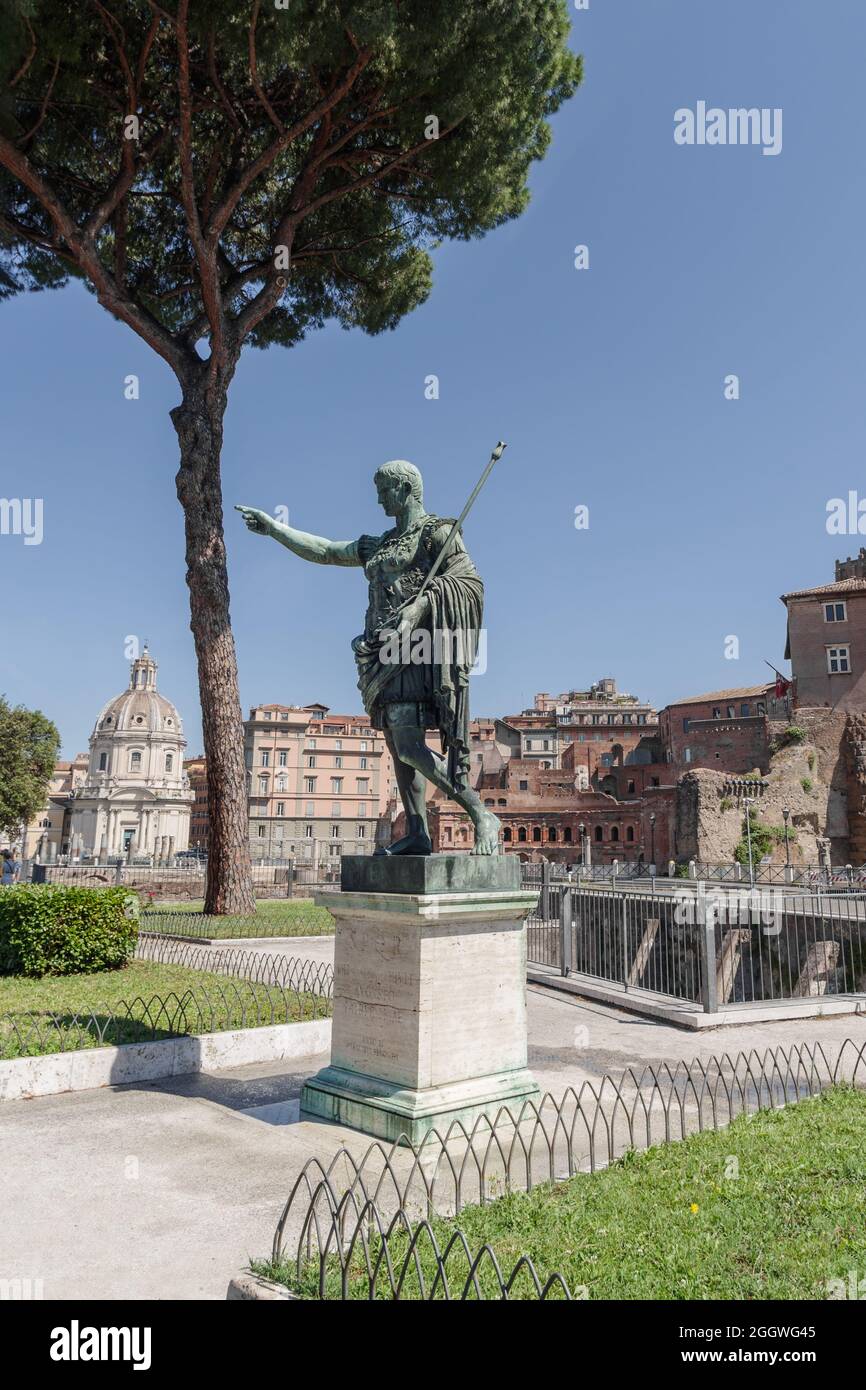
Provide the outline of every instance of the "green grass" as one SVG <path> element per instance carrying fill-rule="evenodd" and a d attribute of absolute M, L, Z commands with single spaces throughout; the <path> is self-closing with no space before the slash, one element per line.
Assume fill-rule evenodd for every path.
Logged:
<path fill-rule="evenodd" d="M 234 918 L 211 917 L 205 924 L 199 920 L 190 925 L 193 933 L 216 939 L 244 937 L 284 937 L 329 935 L 334 933 L 334 919 L 326 908 L 317 906 L 309 899 L 263 899 L 258 901 L 254 917 Z M 202 914 L 204 906 L 203 901 L 165 902 L 154 902 L 152 908 L 148 907 L 146 894 L 142 894 L 142 925 L 146 926 L 149 913 L 166 912 L 172 914 Z M 184 934 L 182 923 L 160 924 L 160 931 L 170 934 Z"/>
<path fill-rule="evenodd" d="M 0 1057 L 30 1056 L 80 1048 L 87 1048 L 231 1029 L 300 1021 L 329 1014 L 331 1008 L 324 998 L 208 972 L 155 962 L 134 960 L 123 970 L 38 979 L 0 976 Z"/>
<path fill-rule="evenodd" d="M 866 1270 L 866 1222 L 864 1216 L 866 1093 L 840 1087 L 787 1108 L 739 1118 L 725 1130 L 630 1154 L 605 1170 L 463 1210 L 457 1220 L 433 1222 L 441 1249 L 459 1224 L 473 1253 L 488 1242 L 508 1274 L 522 1254 L 530 1255 L 541 1280 L 559 1270 L 573 1293 L 584 1285 L 589 1299 L 826 1299 L 828 1281 Z M 318 1264 L 308 1268 L 299 1284 L 292 1268 L 259 1261 L 252 1268 L 293 1287 L 307 1297 L 317 1297 Z M 369 1288 L 359 1259 L 352 1268 L 350 1298 L 367 1298 Z M 435 1272 L 434 1260 L 422 1245 L 422 1262 L 428 1282 Z M 337 1273 L 329 1267 L 326 1291 L 339 1298 Z M 392 1259 L 407 1246 L 403 1237 L 391 1245 Z M 412 1278 L 404 1296 L 417 1297 L 417 1282 Z M 488 1280 L 488 1297 L 499 1296 Z M 465 1258 L 457 1264 L 466 1276 Z M 390 1297 L 384 1284 L 378 1296 Z"/>

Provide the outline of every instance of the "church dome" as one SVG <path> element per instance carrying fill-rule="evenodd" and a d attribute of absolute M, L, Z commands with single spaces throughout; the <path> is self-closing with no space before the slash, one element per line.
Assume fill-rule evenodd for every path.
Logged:
<path fill-rule="evenodd" d="M 169 736 L 182 737 L 182 724 L 178 711 L 171 701 L 158 692 L 156 685 L 157 664 L 145 646 L 141 655 L 132 662 L 129 687 L 106 704 L 99 714 L 94 731 L 94 736 L 116 733 L 162 733 Z"/>

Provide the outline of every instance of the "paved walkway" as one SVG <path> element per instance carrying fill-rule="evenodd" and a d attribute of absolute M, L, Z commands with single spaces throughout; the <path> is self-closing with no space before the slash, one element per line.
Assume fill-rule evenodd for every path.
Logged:
<path fill-rule="evenodd" d="M 310 1156 L 326 1157 L 344 1142 L 360 1157 L 370 1141 L 339 1127 L 297 1120 L 297 1102 L 303 1078 L 325 1064 L 325 1057 L 311 1057 L 287 1074 L 283 1065 L 253 1066 L 207 1075 L 2 1104 L 0 1112 L 0 1166 L 4 1179 L 3 1217 L 0 1221 L 0 1278 L 42 1278 L 45 1298 L 221 1299 L 230 1278 L 253 1256 L 267 1253 L 277 1218 L 297 1173 Z M 700 1036 L 592 1003 L 531 987 L 528 996 L 530 1061 L 542 1089 L 560 1093 L 566 1085 L 635 1063 L 710 1056 L 716 1052 L 820 1041 L 835 1048 L 847 1036 L 866 1042 L 866 1019 L 853 1017 L 726 1029 Z"/>

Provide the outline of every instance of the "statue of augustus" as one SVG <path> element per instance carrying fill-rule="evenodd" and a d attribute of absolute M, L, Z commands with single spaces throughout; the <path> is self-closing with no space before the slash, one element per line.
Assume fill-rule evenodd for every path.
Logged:
<path fill-rule="evenodd" d="M 425 513 L 421 473 L 409 462 L 397 460 L 383 464 L 373 476 L 379 503 L 396 524 L 381 535 L 363 535 L 354 541 L 337 542 L 299 531 L 252 507 L 237 507 L 250 531 L 272 537 L 302 558 L 320 564 L 362 566 L 370 588 L 364 631 L 353 643 L 361 694 L 373 726 L 382 730 L 394 763 L 397 783 L 405 813 L 407 834 L 376 853 L 428 855 L 433 851 L 427 822 L 425 782 L 430 782 L 465 809 L 475 828 L 474 855 L 498 854 L 500 822 L 482 803 L 469 781 L 468 678 L 476 653 L 483 612 L 483 584 L 452 521 Z M 425 733 L 438 728 L 442 745 L 441 757 L 427 745 Z M 433 568 L 437 570 L 429 585 L 424 581 Z"/>

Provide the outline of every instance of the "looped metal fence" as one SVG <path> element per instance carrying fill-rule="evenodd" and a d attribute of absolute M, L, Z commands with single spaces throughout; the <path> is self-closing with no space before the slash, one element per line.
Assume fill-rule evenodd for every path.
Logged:
<path fill-rule="evenodd" d="M 257 917 L 216 916 L 194 911 L 171 911 L 147 905 L 141 913 L 139 927 L 141 935 L 171 936 L 207 940 L 215 938 L 253 938 L 279 936 L 279 931 Z M 327 934 L 333 930 L 333 919 L 319 907 L 305 907 L 295 904 L 293 908 L 292 924 L 296 934 L 317 935 Z M 323 928 L 323 920 L 328 925 Z"/>
<path fill-rule="evenodd" d="M 580 1171 L 594 1171 L 628 1152 L 682 1139 L 691 1133 L 724 1128 L 739 1115 L 785 1106 L 842 1083 L 866 1088 L 866 1041 L 845 1040 L 836 1053 L 821 1046 L 802 1044 L 662 1064 L 626 1068 L 618 1078 L 606 1074 L 598 1083 L 584 1079 L 556 1098 L 549 1094 L 514 1109 L 504 1105 L 494 1118 L 481 1117 L 469 1126 L 454 1121 L 443 1133 L 433 1129 L 420 1144 L 371 1142 L 359 1158 L 344 1146 L 327 1162 L 309 1159 L 293 1185 L 275 1229 L 271 1257 L 274 1264 L 293 1263 L 299 1272 L 318 1259 L 320 1281 L 326 1277 L 328 1261 L 352 1244 L 361 1225 L 381 1238 L 394 1218 L 422 1220 L 456 1216 L 466 1205 L 483 1205 L 503 1195 L 570 1178 Z"/>
<path fill-rule="evenodd" d="M 343 1197 L 344 1210 L 329 1223 L 321 1223 L 311 1207 L 291 1271 L 301 1287 L 307 1279 L 317 1298 L 347 1300 L 351 1298 L 434 1301 L 557 1299 L 571 1301 L 572 1296 L 562 1274 L 555 1272 L 542 1282 L 529 1256 L 521 1256 L 508 1274 L 504 1273 L 494 1250 L 486 1243 L 474 1255 L 462 1230 L 451 1231 L 443 1247 L 428 1219 L 414 1220 L 401 1208 L 387 1219 L 372 1200 L 357 1204 L 351 1191 Z"/>
<path fill-rule="evenodd" d="M 312 961 L 298 956 L 278 955 L 256 950 L 243 950 L 233 947 L 218 948 L 142 933 L 137 940 L 135 955 L 137 959 L 150 960 L 277 986 L 281 989 L 316 995 L 331 999 L 333 987 L 333 968 L 329 963 Z"/>

